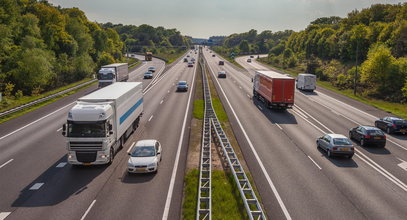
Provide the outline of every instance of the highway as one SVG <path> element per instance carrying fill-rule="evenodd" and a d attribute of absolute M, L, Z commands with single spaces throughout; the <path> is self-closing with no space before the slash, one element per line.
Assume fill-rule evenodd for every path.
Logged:
<path fill-rule="evenodd" d="M 144 100 L 144 114 L 142 118 L 141 125 L 126 142 L 124 148 L 118 152 L 112 165 L 108 166 L 73 167 L 66 163 L 66 153 L 65 138 L 61 134 L 61 126 L 66 120 L 67 113 L 76 99 L 95 90 L 95 86 L 91 87 L 15 119 L 9 121 L 0 125 L 0 192 L 1 196 L 0 205 L 0 219 L 69 219 L 141 219 L 147 215 L 151 219 L 161 219 L 165 213 L 169 219 L 179 219 L 182 196 L 182 186 L 186 153 L 185 137 L 189 136 L 189 130 L 185 129 L 191 114 L 190 99 L 192 90 L 182 93 L 175 93 L 175 83 L 179 80 L 186 80 L 191 86 L 195 75 L 195 67 L 189 69 L 184 62 L 176 62 L 164 73 L 165 62 L 155 59 L 142 64 L 130 73 L 130 81 L 142 81 L 145 89 Z M 126 151 L 136 140 L 151 138 L 159 140 L 163 147 L 163 161 L 157 174 L 137 175 L 127 175 L 126 169 L 128 156 Z M 143 74 L 150 65 L 156 67 L 157 71 L 153 80 L 142 80 Z"/>
<path fill-rule="evenodd" d="M 401 164 L 407 161 L 406 136 L 390 135 L 385 149 L 355 146 L 357 154 L 350 160 L 339 158 L 327 158 L 325 153 L 317 150 L 315 140 L 325 133 L 341 133 L 347 135 L 350 128 L 362 124 L 372 125 L 377 117 L 385 116 L 387 113 L 318 87 L 316 93 L 308 93 L 296 91 L 294 108 L 287 111 L 277 111 L 268 109 L 260 102 L 252 99 L 252 84 L 251 79 L 256 69 L 266 70 L 270 68 L 255 62 L 247 63 L 247 57 L 238 58 L 237 62 L 245 68 L 245 71 L 233 66 L 227 61 L 224 66 L 218 66 L 219 56 L 212 57 L 212 53 L 204 49 L 204 55 L 212 71 L 216 73 L 224 69 L 227 73 L 227 79 L 219 79 L 214 76 L 215 82 L 227 112 L 249 168 L 257 186 L 268 216 L 273 219 L 405 219 L 407 203 L 407 172 Z"/>

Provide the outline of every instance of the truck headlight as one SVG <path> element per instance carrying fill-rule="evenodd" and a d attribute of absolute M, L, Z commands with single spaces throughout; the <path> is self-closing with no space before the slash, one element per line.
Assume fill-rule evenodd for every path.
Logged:
<path fill-rule="evenodd" d="M 100 158 L 106 159 L 105 158 L 108 156 L 104 154 L 103 154 L 99 156 L 101 157 Z"/>
<path fill-rule="evenodd" d="M 72 159 L 73 158 L 73 154 L 68 153 L 67 157 L 68 155 L 68 159 Z"/>

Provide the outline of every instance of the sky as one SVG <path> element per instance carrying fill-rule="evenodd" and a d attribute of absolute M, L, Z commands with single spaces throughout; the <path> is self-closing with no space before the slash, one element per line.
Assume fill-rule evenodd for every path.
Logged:
<path fill-rule="evenodd" d="M 305 29 L 309 23 L 317 18 L 322 17 L 336 16 L 345 17 L 350 12 L 355 9 L 361 10 L 377 3 L 385 3 L 394 4 L 406 2 L 407 0 L 47 0 L 55 6 L 59 5 L 64 8 L 76 7 L 84 11 L 89 20 L 101 23 L 111 22 L 115 24 L 132 24 L 137 26 L 143 24 L 148 24 L 155 27 L 160 26 L 167 28 L 175 28 L 181 32 L 181 34 L 199 38 L 207 38 L 211 36 L 227 36 L 234 33 L 240 33 L 249 31 L 251 29 L 256 29 L 259 33 L 264 30 L 270 30 L 274 32 L 289 29 L 296 31 Z"/>

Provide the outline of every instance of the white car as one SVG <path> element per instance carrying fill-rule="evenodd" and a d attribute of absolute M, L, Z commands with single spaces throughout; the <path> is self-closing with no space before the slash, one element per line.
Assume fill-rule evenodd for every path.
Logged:
<path fill-rule="evenodd" d="M 152 172 L 157 173 L 159 164 L 161 161 L 161 144 L 156 140 L 149 139 L 151 140 L 142 140 L 138 141 L 128 154 L 130 155 L 128 162 L 128 167 L 127 169 L 128 173 L 147 173 Z"/>

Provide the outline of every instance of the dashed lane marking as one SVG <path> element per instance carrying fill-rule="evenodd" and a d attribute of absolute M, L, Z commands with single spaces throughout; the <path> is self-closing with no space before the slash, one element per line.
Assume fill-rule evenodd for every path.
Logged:
<path fill-rule="evenodd" d="M 56 167 L 57 168 L 62 168 L 68 163 L 64 162 L 59 163 Z"/>
<path fill-rule="evenodd" d="M 0 168 L 2 168 L 13 161 L 15 159 L 11 159 L 9 160 L 0 166 Z"/>
<path fill-rule="evenodd" d="M 37 190 L 41 188 L 44 184 L 45 183 L 36 183 L 28 190 Z"/>

